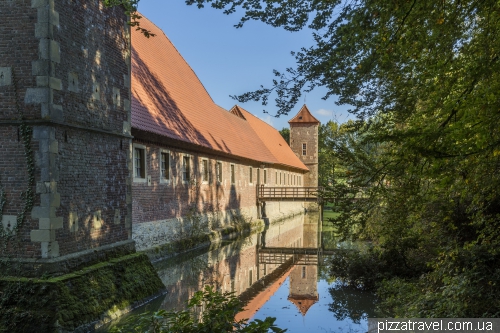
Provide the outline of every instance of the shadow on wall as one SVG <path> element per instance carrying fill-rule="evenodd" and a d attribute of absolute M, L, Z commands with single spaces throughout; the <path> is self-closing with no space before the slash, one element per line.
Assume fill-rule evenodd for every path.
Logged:
<path fill-rule="evenodd" d="M 132 125 L 147 131 L 153 131 L 162 133 L 170 138 L 200 145 L 214 149 L 210 143 L 196 128 L 186 117 L 171 96 L 168 90 L 158 78 L 141 59 L 133 47 L 132 49 L 132 70 L 134 73 L 135 80 L 140 82 L 140 85 L 134 85 L 132 89 Z M 148 98 L 141 98 L 141 88 L 143 89 Z"/>

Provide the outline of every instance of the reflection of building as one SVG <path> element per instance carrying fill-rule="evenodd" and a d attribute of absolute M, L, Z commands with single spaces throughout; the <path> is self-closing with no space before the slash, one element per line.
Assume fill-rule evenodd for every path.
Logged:
<path fill-rule="evenodd" d="M 319 298 L 317 287 L 318 267 L 315 263 L 308 265 L 295 265 L 290 274 L 290 287 L 288 299 L 296 306 L 303 315 L 305 315 L 311 306 L 317 302 Z M 318 221 L 310 219 L 310 215 L 306 215 L 304 220 L 303 235 L 303 248 L 318 248 L 319 246 Z"/>
<path fill-rule="evenodd" d="M 319 298 L 317 287 L 318 265 L 295 265 L 290 274 L 290 287 L 288 299 L 296 306 L 304 316 L 309 309 L 309 308 L 317 302 Z"/>
<path fill-rule="evenodd" d="M 289 257 L 284 263 L 259 263 L 257 249 L 262 243 L 262 238 L 273 247 L 281 247 L 294 248 L 299 247 L 304 236 L 304 219 L 318 218 L 317 214 L 309 214 L 305 215 L 298 215 L 282 223 L 271 224 L 265 233 L 250 235 L 244 240 L 234 242 L 211 251 L 183 261 L 177 264 L 172 261 L 159 262 L 156 266 L 158 273 L 166 287 L 168 292 L 162 306 L 165 309 L 180 308 L 193 293 L 209 283 L 224 292 L 235 292 L 246 304 L 247 310 L 238 315 L 238 319 L 248 318 L 253 316 L 269 299 L 279 288 L 289 275 L 293 268 L 293 259 Z"/>

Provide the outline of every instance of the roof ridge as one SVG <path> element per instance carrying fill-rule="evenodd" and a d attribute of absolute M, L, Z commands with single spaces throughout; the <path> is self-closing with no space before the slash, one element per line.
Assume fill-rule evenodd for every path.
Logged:
<path fill-rule="evenodd" d="M 266 125 L 279 132 L 280 131 L 262 119 L 253 114 L 249 111 L 236 104 L 235 106 L 236 106 L 242 110 L 246 112 L 253 117 L 261 121 Z"/>

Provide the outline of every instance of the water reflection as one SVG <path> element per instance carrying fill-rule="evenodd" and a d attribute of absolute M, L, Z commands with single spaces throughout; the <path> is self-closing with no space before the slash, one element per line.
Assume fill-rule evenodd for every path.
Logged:
<path fill-rule="evenodd" d="M 322 225 L 318 214 L 305 214 L 269 226 L 261 234 L 254 234 L 236 241 L 223 243 L 211 248 L 189 253 L 153 264 L 167 289 L 167 293 L 164 298 L 148 305 L 148 311 L 183 309 L 188 299 L 196 292 L 208 284 L 223 292 L 234 292 L 246 305 L 244 311 L 238 314 L 236 319 L 253 318 L 263 319 L 267 316 L 277 317 L 277 325 L 292 332 L 302 332 L 308 328 L 311 332 L 322 331 L 329 332 L 331 328 L 338 332 L 339 323 L 344 322 L 341 326 L 351 331 L 357 331 L 349 325 L 355 325 L 363 331 L 359 324 L 365 322 L 368 315 L 373 315 L 374 299 L 370 294 L 342 288 L 329 278 L 328 270 L 325 263 L 337 246 L 331 239 L 332 233 L 322 233 Z"/>

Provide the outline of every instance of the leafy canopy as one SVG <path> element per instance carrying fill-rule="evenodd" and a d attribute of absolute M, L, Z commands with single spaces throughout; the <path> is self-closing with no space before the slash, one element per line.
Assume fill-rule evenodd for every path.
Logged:
<path fill-rule="evenodd" d="M 259 100 L 266 104 L 273 97 L 278 109 L 277 115 L 288 114 L 303 94 L 320 85 L 327 88 L 326 98 L 337 94 L 339 104 L 348 104 L 359 120 L 334 128 L 323 128 L 320 159 L 327 166 L 321 170 L 326 200 L 333 200 L 341 214 L 334 220 L 339 232 L 346 237 L 361 237 L 371 240 L 374 248 L 370 254 L 343 261 L 343 274 L 356 274 L 355 280 L 346 277 L 345 281 L 368 281 L 358 274 L 368 260 L 373 270 L 364 270 L 382 281 L 369 283 L 377 286 L 385 304 L 397 315 L 409 317 L 496 317 L 500 315 L 500 97 L 500 3 L 495 0 L 447 0 L 433 1 L 395 0 L 186 0 L 187 5 L 208 6 L 223 10 L 225 14 L 244 13 L 237 27 L 241 27 L 249 20 L 256 20 L 291 31 L 310 28 L 316 44 L 292 53 L 296 60 L 296 67 L 276 71 L 272 85 L 234 97 L 240 102 Z"/>

